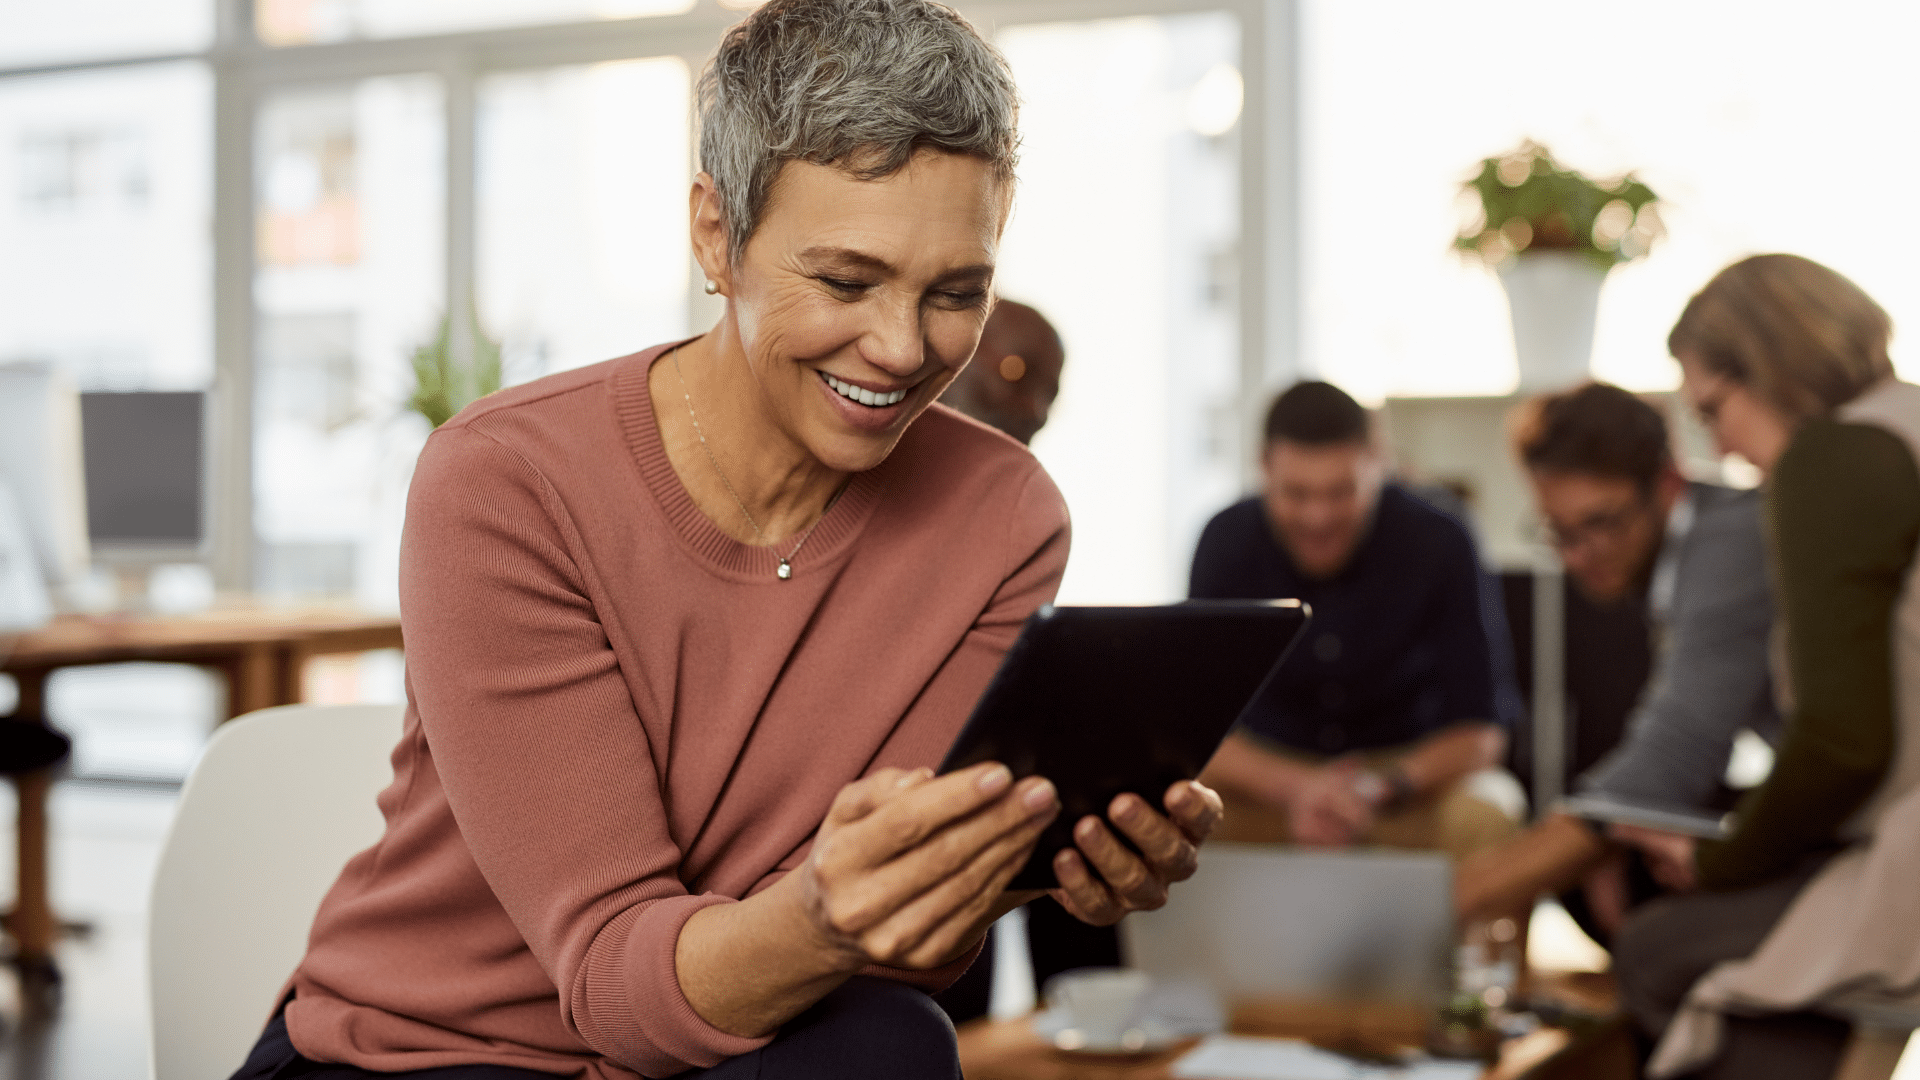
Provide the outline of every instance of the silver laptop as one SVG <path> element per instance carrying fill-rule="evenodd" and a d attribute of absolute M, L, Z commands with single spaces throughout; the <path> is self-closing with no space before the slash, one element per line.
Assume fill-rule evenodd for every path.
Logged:
<path fill-rule="evenodd" d="M 1315 852 L 1267 845 L 1207 844 L 1196 877 L 1173 886 L 1165 908 L 1131 915 L 1121 924 L 1129 962 L 1161 981 L 1205 985 L 1224 1001 L 1258 997 L 1297 997 L 1435 1005 L 1450 988 L 1455 932 L 1451 900 L 1451 867 L 1445 855 L 1394 851 Z"/>

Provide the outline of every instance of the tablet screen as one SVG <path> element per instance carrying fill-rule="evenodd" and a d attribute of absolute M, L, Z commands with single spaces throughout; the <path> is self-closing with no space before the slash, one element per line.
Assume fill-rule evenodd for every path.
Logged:
<path fill-rule="evenodd" d="M 1054 888 L 1053 856 L 1071 843 L 1071 829 L 1085 814 L 1103 815 L 1114 797 L 1130 790 L 1157 808 L 1172 783 L 1196 777 L 1296 639 L 1311 614 L 1299 601 L 1208 601 L 1144 607 L 1043 607 L 1028 620 L 939 769 L 944 773 L 992 759 L 1006 764 L 1017 778 L 1044 774 L 1058 789 L 1063 808 L 1009 888 Z"/>

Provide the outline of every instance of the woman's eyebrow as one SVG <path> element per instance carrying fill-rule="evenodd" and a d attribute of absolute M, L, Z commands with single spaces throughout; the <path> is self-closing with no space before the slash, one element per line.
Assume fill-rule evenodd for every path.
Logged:
<path fill-rule="evenodd" d="M 893 277 L 899 272 L 890 262 L 872 254 L 849 248 L 825 245 L 808 248 L 799 253 L 800 259 L 817 266 L 825 265 L 872 271 L 884 277 Z M 972 277 L 991 277 L 995 267 L 989 263 L 980 263 L 955 268 L 940 274 L 938 280 L 943 282 Z"/>
<path fill-rule="evenodd" d="M 870 270 L 889 276 L 896 273 L 895 267 L 882 258 L 850 248 L 827 246 L 816 246 L 801 251 L 800 256 L 803 260 L 818 263 L 828 263 Z"/>

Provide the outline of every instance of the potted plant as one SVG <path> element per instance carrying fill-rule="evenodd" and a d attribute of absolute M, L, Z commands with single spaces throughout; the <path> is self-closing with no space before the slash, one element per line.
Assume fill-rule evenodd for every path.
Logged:
<path fill-rule="evenodd" d="M 1463 186 L 1477 196 L 1480 214 L 1455 240 L 1455 248 L 1495 269 L 1507 293 L 1523 392 L 1558 389 L 1587 377 L 1600 286 L 1613 266 L 1642 257 L 1663 234 L 1656 194 L 1631 174 L 1608 180 L 1596 180 L 1561 166 L 1545 147 L 1529 140 L 1508 154 L 1483 160 L 1476 175 Z"/>
<path fill-rule="evenodd" d="M 463 365 L 454 356 L 451 314 L 441 318 L 435 339 L 416 348 L 411 359 L 416 383 L 406 406 L 421 414 L 435 428 L 449 420 L 468 404 L 502 388 L 501 345 L 486 335 L 476 317 L 470 317 L 471 362 Z"/>

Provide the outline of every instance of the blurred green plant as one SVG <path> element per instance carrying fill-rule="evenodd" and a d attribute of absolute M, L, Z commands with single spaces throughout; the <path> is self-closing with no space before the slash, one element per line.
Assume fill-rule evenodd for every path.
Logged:
<path fill-rule="evenodd" d="M 452 315 L 444 315 L 433 340 L 416 348 L 412 356 L 415 386 L 406 406 L 421 414 L 435 429 L 474 401 L 500 389 L 502 380 L 501 345 L 484 332 L 476 316 L 470 316 L 472 359 L 469 365 L 460 365 L 452 354 Z"/>
<path fill-rule="evenodd" d="M 1644 256 L 1664 233 L 1655 193 L 1632 174 L 1600 182 L 1559 165 L 1545 147 L 1529 139 L 1506 155 L 1484 159 L 1477 174 L 1462 187 L 1479 195 L 1481 217 L 1457 237 L 1453 246 L 1493 267 L 1526 251 L 1557 250 L 1581 254 L 1601 270 Z"/>

